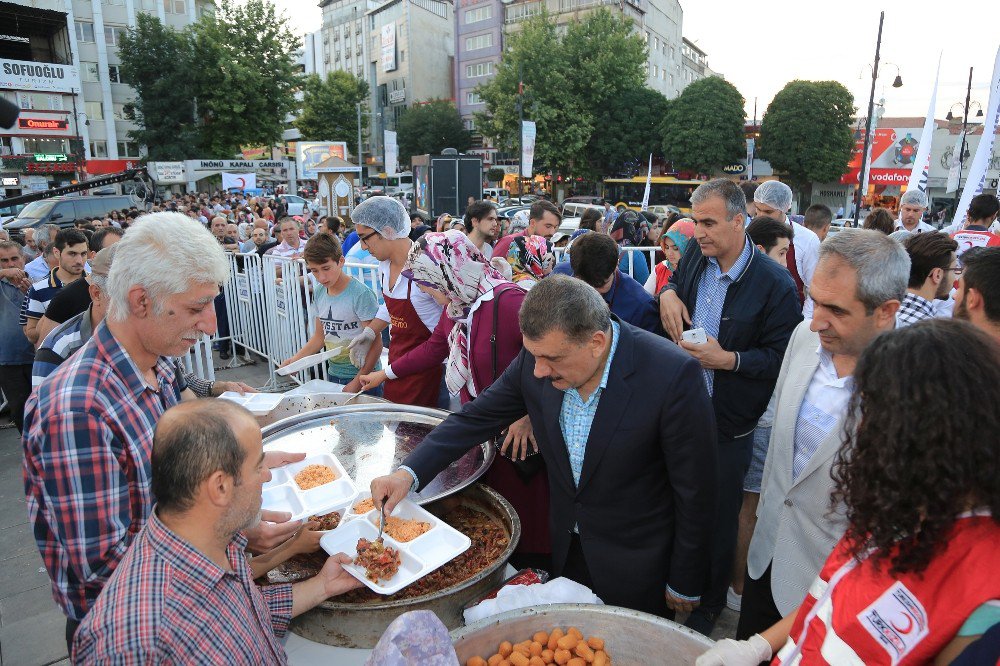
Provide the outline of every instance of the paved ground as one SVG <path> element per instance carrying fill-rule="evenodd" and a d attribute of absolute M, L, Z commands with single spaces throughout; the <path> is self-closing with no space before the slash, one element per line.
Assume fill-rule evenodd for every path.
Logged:
<path fill-rule="evenodd" d="M 64 637 L 65 618 L 52 600 L 49 581 L 34 542 L 28 522 L 21 473 L 22 451 L 19 436 L 5 415 L 0 420 L 0 664 L 12 666 L 40 666 L 69 664 Z M 239 380 L 258 387 L 264 385 L 268 378 L 266 367 L 259 364 L 217 370 L 217 380 Z M 731 637 L 735 634 L 736 614 L 726 610 L 718 622 L 713 638 Z M 216 359 L 217 369 L 222 363 Z"/>

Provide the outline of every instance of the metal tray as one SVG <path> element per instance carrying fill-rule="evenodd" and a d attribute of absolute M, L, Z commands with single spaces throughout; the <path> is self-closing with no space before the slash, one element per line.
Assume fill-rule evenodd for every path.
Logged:
<path fill-rule="evenodd" d="M 368 489 L 373 478 L 392 472 L 413 449 L 422 442 L 427 433 L 447 418 L 449 412 L 437 409 L 386 403 L 382 404 L 352 405 L 314 410 L 294 415 L 262 428 L 264 451 L 275 450 L 313 454 L 333 453 L 361 491 Z M 484 442 L 450 465 L 418 493 L 410 498 L 418 504 L 425 504 L 448 496 L 470 485 L 487 471 L 495 454 L 490 442 Z"/>

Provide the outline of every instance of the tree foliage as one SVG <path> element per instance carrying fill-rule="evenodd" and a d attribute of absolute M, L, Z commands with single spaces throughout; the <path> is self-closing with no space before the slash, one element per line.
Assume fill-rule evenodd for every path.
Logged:
<path fill-rule="evenodd" d="M 187 35 L 168 28 L 153 15 L 138 12 L 136 28 L 130 30 L 122 37 L 119 48 L 123 76 L 137 92 L 135 100 L 126 106 L 126 113 L 133 117 L 138 129 L 129 132 L 129 138 L 148 147 L 149 160 L 182 160 L 196 157 L 198 140 L 195 118 L 195 89 L 190 75 L 191 59 L 190 43 Z"/>
<path fill-rule="evenodd" d="M 369 89 L 367 82 L 347 72 L 338 70 L 328 74 L 325 80 L 314 74 L 307 77 L 302 84 L 304 93 L 302 109 L 294 123 L 305 141 L 346 141 L 352 154 L 357 155 L 358 117 L 356 104 L 367 101 Z M 364 112 L 361 116 L 361 132 L 366 132 L 368 125 L 368 114 Z"/>
<path fill-rule="evenodd" d="M 400 162 L 407 165 L 413 155 L 432 153 L 438 153 L 445 148 L 453 148 L 461 152 L 471 147 L 471 133 L 465 128 L 462 118 L 453 104 L 446 100 L 432 100 L 427 102 L 415 104 L 403 112 L 397 123 L 397 138 Z"/>
<path fill-rule="evenodd" d="M 238 4 L 230 0 L 221 0 L 214 14 L 206 14 L 183 31 L 172 30 L 150 14 L 138 13 L 136 27 L 128 30 L 119 49 L 124 74 L 138 95 L 128 108 L 139 128 L 129 136 L 148 147 L 150 159 L 227 158 L 239 152 L 240 145 L 270 145 L 280 140 L 288 114 L 295 110 L 294 92 L 301 82 L 295 70 L 294 52 L 300 42 L 288 26 L 287 18 L 277 14 L 272 4 L 263 0 L 250 0 Z"/>
<path fill-rule="evenodd" d="M 745 121 L 744 98 L 732 84 L 719 77 L 710 77 L 693 82 L 687 86 L 678 98 L 667 102 L 662 121 L 662 142 L 664 154 L 676 169 L 706 173 L 736 161 L 745 151 L 744 127 Z"/>
<path fill-rule="evenodd" d="M 608 175 L 631 174 L 640 170 L 645 173 L 649 154 L 660 155 L 662 151 L 662 140 L 660 126 L 668 100 L 659 92 L 643 87 L 625 91 L 618 99 L 601 107 L 597 112 L 595 126 L 601 129 L 592 135 L 588 155 L 593 173 Z"/>
<path fill-rule="evenodd" d="M 819 82 L 796 80 L 788 83 L 771 101 L 763 117 L 758 155 L 762 158 L 768 160 L 775 171 L 785 174 L 788 181 L 801 189 L 813 182 L 835 182 L 846 172 L 853 148 L 852 120 L 855 110 L 853 96 L 842 84 L 832 81 Z"/>
<path fill-rule="evenodd" d="M 294 52 L 302 44 L 289 26 L 287 17 L 278 14 L 273 4 L 264 0 L 248 0 L 244 3 L 220 0 L 216 12 L 204 15 L 191 27 L 195 67 L 192 74 L 198 85 L 198 112 L 201 119 L 201 147 L 214 157 L 237 153 L 241 145 L 271 145 L 281 138 L 287 116 L 297 109 L 294 94 L 301 82 L 295 68 Z"/>
<path fill-rule="evenodd" d="M 498 167 L 491 167 L 487 172 L 487 180 L 490 182 L 494 182 L 498 183 L 502 182 L 505 176 L 506 172 L 502 168 Z"/>
<path fill-rule="evenodd" d="M 603 133 L 598 131 L 598 113 L 627 91 L 643 87 L 644 77 L 642 65 L 646 58 L 646 48 L 641 38 L 632 34 L 630 25 L 604 8 L 589 15 L 582 22 L 571 24 L 565 35 L 560 37 L 552 20 L 544 12 L 523 22 L 520 31 L 509 37 L 504 57 L 496 69 L 496 77 L 476 89 L 486 104 L 486 111 L 477 115 L 477 126 L 499 149 L 516 153 L 519 145 L 519 126 L 518 99 L 519 83 L 523 83 L 524 118 L 536 122 L 535 168 L 551 170 L 566 175 L 592 175 L 593 166 L 588 154 L 602 141 Z"/>

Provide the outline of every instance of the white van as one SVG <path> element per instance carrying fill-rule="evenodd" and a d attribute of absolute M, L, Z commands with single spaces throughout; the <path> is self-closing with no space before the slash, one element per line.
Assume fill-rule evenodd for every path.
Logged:
<path fill-rule="evenodd" d="M 576 217 L 575 218 L 582 217 L 584 211 L 588 209 L 597 209 L 603 216 L 603 207 L 598 205 L 573 202 L 568 202 L 563 204 L 562 215 L 563 219 Z"/>
<path fill-rule="evenodd" d="M 509 198 L 510 194 L 509 190 L 501 188 L 483 188 L 483 198 L 491 198 L 496 202 L 498 202 Z"/>

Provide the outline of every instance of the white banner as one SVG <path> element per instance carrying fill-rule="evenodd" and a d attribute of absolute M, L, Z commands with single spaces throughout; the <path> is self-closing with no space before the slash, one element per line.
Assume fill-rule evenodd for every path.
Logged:
<path fill-rule="evenodd" d="M 755 144 L 755 138 L 749 138 L 745 140 L 747 149 L 746 156 L 747 167 L 746 176 L 747 180 L 753 180 L 754 175 L 753 168 L 753 160 Z"/>
<path fill-rule="evenodd" d="M 940 67 L 941 55 L 939 54 L 938 68 L 926 118 L 922 131 L 908 184 L 906 189 L 917 189 L 921 191 L 926 191 L 930 166 L 932 140 L 935 127 L 935 111 Z"/>
<path fill-rule="evenodd" d="M 651 184 L 652 162 L 652 154 L 650 154 L 644 194 L 640 211 L 647 211 L 648 209 Z"/>
<path fill-rule="evenodd" d="M 1000 118 L 1000 48 L 998 48 L 995 60 L 986 115 L 984 119 L 983 132 L 970 168 L 966 182 L 953 219 L 953 224 L 962 224 L 972 198 L 982 192 L 995 140 L 996 127 Z"/>
<path fill-rule="evenodd" d="M 384 130 L 384 164 L 386 176 L 392 176 L 396 175 L 398 167 L 398 156 L 397 133 L 394 131 Z"/>
<path fill-rule="evenodd" d="M 533 160 L 535 151 L 536 129 L 536 125 L 534 121 L 522 121 L 522 136 L 521 177 L 531 178 L 533 171 Z"/>
<path fill-rule="evenodd" d="M 963 131 L 958 133 L 955 144 L 952 151 L 952 163 L 949 169 L 946 185 L 946 194 L 954 192 L 959 188 L 960 172 L 963 165 L 960 158 L 963 148 L 963 143 L 967 147 L 967 143 L 964 142 L 965 134 Z"/>
<path fill-rule="evenodd" d="M 184 162 L 156 162 L 149 165 L 153 167 L 154 179 L 158 184 L 172 184 L 185 183 L 186 181 Z"/>
<path fill-rule="evenodd" d="M 81 89 L 77 69 L 71 66 L 27 61 L 0 59 L 0 89 L 58 92 L 70 92 Z"/>
<path fill-rule="evenodd" d="M 395 22 L 393 22 L 382 26 L 380 36 L 381 54 L 381 64 L 383 73 L 396 70 L 396 41 Z"/>
<path fill-rule="evenodd" d="M 241 190 L 252 189 L 256 189 L 256 174 L 238 174 L 222 172 L 222 190 L 228 190 L 232 188 L 236 188 Z"/>

